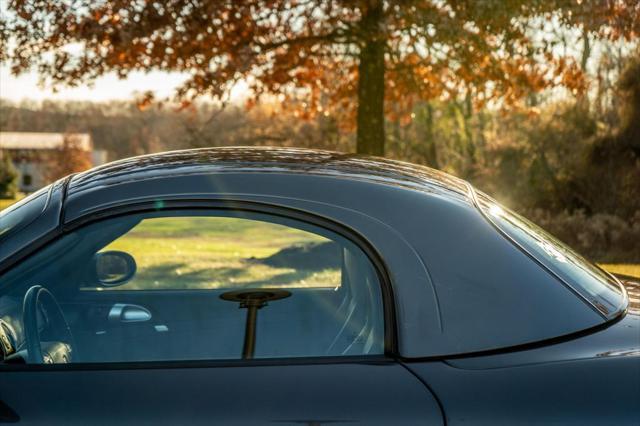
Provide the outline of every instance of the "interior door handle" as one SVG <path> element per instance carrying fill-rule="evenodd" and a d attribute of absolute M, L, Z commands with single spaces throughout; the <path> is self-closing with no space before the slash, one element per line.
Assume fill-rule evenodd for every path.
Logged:
<path fill-rule="evenodd" d="M 138 305 L 118 303 L 113 305 L 108 314 L 108 318 L 109 322 L 143 322 L 151 320 L 152 316 L 151 312 L 147 309 Z"/>

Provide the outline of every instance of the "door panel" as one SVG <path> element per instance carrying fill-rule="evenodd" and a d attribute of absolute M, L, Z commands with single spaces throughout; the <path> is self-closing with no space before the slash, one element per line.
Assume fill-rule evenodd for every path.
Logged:
<path fill-rule="evenodd" d="M 185 424 L 318 425 L 322 424 L 413 425 L 440 425 L 442 420 L 438 405 L 427 389 L 411 374 L 400 365 L 389 361 L 352 363 L 278 366 L 235 366 L 203 368 L 144 369 L 99 371 L 3 371 L 0 383 L 0 399 L 20 417 L 20 424 L 66 424 L 77 425 L 100 424 L 172 425 Z"/>

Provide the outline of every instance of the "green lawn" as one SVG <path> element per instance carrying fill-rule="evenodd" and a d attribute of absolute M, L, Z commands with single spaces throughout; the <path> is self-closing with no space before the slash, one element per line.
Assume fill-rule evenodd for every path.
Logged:
<path fill-rule="evenodd" d="M 0 198 L 0 211 L 10 206 L 24 197 L 24 195 L 23 194 L 19 194 L 16 198 L 10 199 L 4 199 Z"/>
<path fill-rule="evenodd" d="M 287 248 L 298 247 L 310 247 L 316 244 L 330 241 L 323 237 L 307 232 L 276 224 L 245 219 L 222 217 L 181 217 L 177 218 L 155 218 L 145 220 L 128 233 L 110 244 L 103 250 L 120 250 L 131 254 L 136 260 L 138 271 L 132 281 L 118 288 L 134 290 L 141 289 L 185 289 L 271 287 L 335 287 L 340 285 L 339 263 L 333 268 L 300 269 L 296 267 L 296 261 L 291 262 L 291 267 L 267 265 L 263 260 Z"/>
<path fill-rule="evenodd" d="M 637 278 L 640 278 L 640 264 L 600 264 L 599 266 L 608 271 L 614 274 L 619 274 Z"/>

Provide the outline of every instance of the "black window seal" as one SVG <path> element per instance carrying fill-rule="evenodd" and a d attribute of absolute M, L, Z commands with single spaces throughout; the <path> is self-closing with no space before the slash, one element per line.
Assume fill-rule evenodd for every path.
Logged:
<path fill-rule="evenodd" d="M 210 199 L 204 198 L 192 198 L 188 199 L 167 199 L 135 202 L 124 205 L 114 206 L 90 212 L 67 223 L 61 222 L 58 228 L 43 237 L 40 244 L 34 244 L 18 252 L 0 264 L 0 276 L 13 266 L 30 255 L 78 228 L 107 219 L 138 213 L 148 213 L 161 211 L 200 210 L 232 210 L 266 214 L 294 220 L 327 229 L 347 239 L 363 251 L 374 267 L 380 286 L 382 297 L 384 328 L 384 355 L 363 355 L 359 358 L 378 358 L 382 356 L 394 359 L 398 356 L 397 326 L 395 311 L 395 302 L 391 280 L 386 263 L 370 241 L 356 231 L 325 216 L 299 209 L 261 202 L 250 201 L 233 198 Z M 257 360 L 237 360 L 249 365 Z M 113 363 L 97 363 L 105 366 Z M 174 361 L 158 361 L 161 363 Z M 320 357 L 303 358 L 312 359 Z M 347 356 L 338 358 L 350 358 Z M 333 357 L 321 357 L 329 359 Z"/>
<path fill-rule="evenodd" d="M 342 364 L 385 365 L 396 363 L 396 358 L 379 354 L 377 355 L 331 356 L 324 357 L 320 356 L 310 357 L 259 358 L 248 360 L 239 359 L 201 360 L 177 360 L 155 361 L 109 362 L 54 364 L 0 364 L 0 372 L 18 372 L 95 371 L 124 370 L 169 369 L 200 368 L 225 368 L 283 366 L 292 366 Z"/>

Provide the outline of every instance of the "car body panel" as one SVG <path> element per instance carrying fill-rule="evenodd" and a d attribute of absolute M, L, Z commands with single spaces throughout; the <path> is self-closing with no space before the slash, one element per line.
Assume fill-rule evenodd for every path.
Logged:
<path fill-rule="evenodd" d="M 576 425 L 637 425 L 640 417 L 640 364 L 637 357 L 608 357 L 596 359 L 592 358 L 564 362 L 538 363 L 511 367 L 468 370 L 454 367 L 444 362 L 409 363 L 408 367 L 429 383 L 431 388 L 443 404 L 448 425 L 472 424 L 479 425 L 549 424 Z"/>
<path fill-rule="evenodd" d="M 145 425 L 215 424 L 236 425 L 364 424 L 371 425 L 443 425 L 441 412 L 436 400 L 415 376 L 397 363 L 386 361 L 345 361 L 336 363 L 302 363 L 291 365 L 263 365 L 243 366 L 239 363 L 205 367 L 191 367 L 58 371 L 2 372 L 0 387 L 3 402 L 19 416 L 21 425 L 47 424 L 82 425 L 92 424 Z"/>
<path fill-rule="evenodd" d="M 640 418 L 640 315 L 635 313 L 597 332 L 574 339 L 533 349 L 493 355 L 454 359 L 443 362 L 409 362 L 407 366 L 427 382 L 443 404 L 448 425 L 473 423 L 478 425 L 515 424 L 637 425 Z"/>
<path fill-rule="evenodd" d="M 640 299 L 631 298 L 628 312 L 618 320 L 579 336 L 530 348 L 487 355 L 461 357 L 438 362 L 408 362 L 406 366 L 427 382 L 443 404 L 448 425 L 473 423 L 478 425 L 519 424 L 636 425 L 640 418 L 640 324 Z M 626 285 L 630 294 L 638 294 L 640 284 L 629 281 Z"/>
<path fill-rule="evenodd" d="M 526 350 L 502 353 L 486 356 L 458 358 L 447 360 L 452 366 L 469 370 L 513 367 L 534 364 L 617 357 L 636 357 L 636 362 L 640 362 L 640 301 L 634 301 L 629 304 L 628 313 L 616 320 L 576 337 L 555 343 L 550 343 Z M 640 288 L 639 284 L 629 283 L 628 288 Z M 640 387 L 640 376 L 637 382 Z"/>

